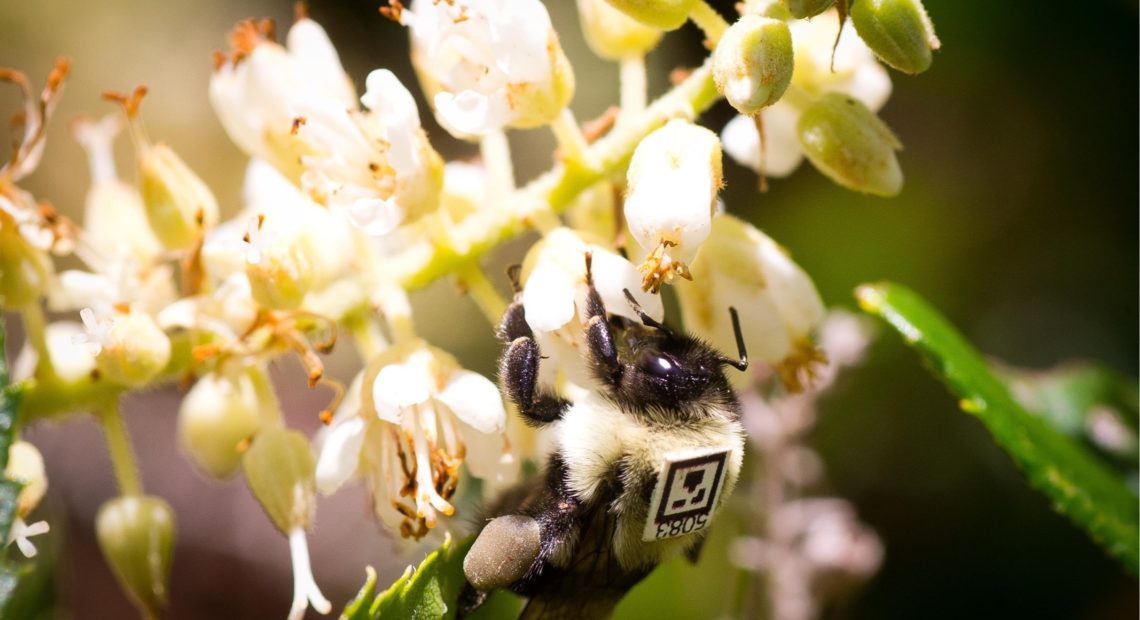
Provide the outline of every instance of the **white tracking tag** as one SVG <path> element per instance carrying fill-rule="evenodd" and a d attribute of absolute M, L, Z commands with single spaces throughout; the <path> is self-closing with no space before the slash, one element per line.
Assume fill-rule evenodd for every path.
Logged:
<path fill-rule="evenodd" d="M 702 530 L 708 526 L 718 498 L 724 486 L 726 465 L 730 447 L 726 446 L 708 449 L 679 451 L 667 453 L 658 471 L 657 481 L 650 502 L 642 540 L 647 541 L 662 540 Z"/>

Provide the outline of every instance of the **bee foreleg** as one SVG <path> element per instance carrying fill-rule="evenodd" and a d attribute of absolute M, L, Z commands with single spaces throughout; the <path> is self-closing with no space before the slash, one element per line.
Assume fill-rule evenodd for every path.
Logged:
<path fill-rule="evenodd" d="M 508 307 L 499 329 L 499 337 L 509 344 L 499 361 L 499 373 L 500 381 L 509 398 L 517 405 L 521 414 L 528 423 L 536 425 L 544 424 L 560 419 L 569 405 L 568 401 L 547 393 L 538 388 L 538 378 L 541 353 L 532 331 L 526 322 L 521 301 L 516 301 Z"/>
<path fill-rule="evenodd" d="M 586 300 L 585 338 L 589 350 L 591 363 L 595 376 L 604 383 L 610 386 L 620 385 L 622 370 L 604 304 L 594 284 L 592 269 L 592 254 L 587 252 L 585 256 L 586 266 L 586 281 L 588 288 Z"/>

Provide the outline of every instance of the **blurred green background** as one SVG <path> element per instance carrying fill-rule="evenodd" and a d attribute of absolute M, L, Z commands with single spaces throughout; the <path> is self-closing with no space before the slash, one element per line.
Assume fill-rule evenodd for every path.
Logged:
<path fill-rule="evenodd" d="M 1072 358 L 1100 359 L 1132 377 L 1137 375 L 1138 226 L 1137 5 L 1125 0 L 1055 1 L 926 0 L 943 45 L 930 72 L 914 78 L 892 73 L 895 93 L 881 115 L 902 139 L 906 189 L 892 201 L 862 197 L 833 186 L 808 165 L 759 196 L 752 173 L 728 164 L 725 202 L 790 249 L 829 304 L 852 307 L 851 290 L 861 282 L 888 278 L 909 285 L 939 307 L 982 351 L 1019 366 L 1045 368 Z M 850 499 L 887 545 L 883 569 L 866 589 L 833 615 L 860 618 L 969 617 L 1136 618 L 1138 584 L 1027 487 L 1011 462 L 892 332 L 883 332 L 865 366 L 850 373 L 827 401 L 813 441 L 826 460 L 832 493 Z M 24 69 L 39 84 L 57 54 L 73 58 L 73 75 L 53 128 L 43 166 L 23 186 L 68 213 L 79 214 L 88 178 L 82 154 L 65 130 L 71 116 L 112 112 L 98 93 L 146 82 L 151 88 L 142 113 L 151 138 L 167 140 L 213 186 L 226 213 L 236 211 L 244 158 L 225 137 L 206 99 L 211 50 L 224 48 L 228 27 L 242 17 L 275 17 L 282 31 L 292 20 L 289 2 L 105 0 L 99 1 L 0 2 L 0 65 Z M 147 488 L 172 500 L 185 530 L 176 556 L 172 617 L 281 617 L 289 604 L 286 548 L 239 483 L 207 485 L 176 452 L 172 435 L 176 398 L 165 392 L 136 399 L 128 421 L 140 450 Z M 117 617 L 131 612 L 100 560 L 90 530 L 95 507 L 113 492 L 102 446 L 93 425 L 79 422 L 32 431 L 48 458 L 53 535 L 59 537 L 59 605 L 76 618 Z M 382 566 L 388 580 L 423 551 L 396 551 L 369 521 L 363 495 L 322 503 L 314 554 L 316 576 L 332 599 L 342 603 L 362 580 L 364 561 Z M 358 85 L 370 69 L 387 66 L 412 86 L 404 31 L 377 14 L 377 1 L 315 2 L 310 12 L 328 31 Z M 496 352 L 489 327 L 447 282 L 416 295 L 424 336 L 455 351 L 462 363 L 490 373 Z M 617 67 L 592 58 L 582 42 L 572 1 L 547 1 L 579 80 L 573 108 L 579 119 L 593 118 L 616 100 Z M 664 595 L 648 586 L 636 594 L 661 615 L 714 616 L 721 608 L 710 607 L 725 579 L 709 561 L 688 574 L 690 591 Z M 700 35 L 688 27 L 669 36 L 651 59 L 651 92 L 667 89 L 668 69 L 700 62 Z M 544 130 L 512 134 L 521 181 L 546 168 L 553 142 Z M 449 158 L 475 152 L 444 134 L 421 108 L 433 144 Z M 300 393 L 290 413 L 305 429 L 314 429 L 317 397 Z M 0 113 L 16 112 L 19 102 L 12 88 L 0 91 Z M 320 531 L 337 510 L 352 516 L 340 532 Z M 704 120 L 718 130 L 732 115 L 721 103 Z M 496 254 L 495 262 L 516 261 L 522 249 L 517 243 Z M 296 368 L 286 365 L 278 376 L 299 385 Z M 129 154 L 124 140 L 120 168 L 130 177 Z M 448 307 L 448 316 L 431 316 L 431 308 Z M 729 16 L 732 2 L 715 3 Z"/>

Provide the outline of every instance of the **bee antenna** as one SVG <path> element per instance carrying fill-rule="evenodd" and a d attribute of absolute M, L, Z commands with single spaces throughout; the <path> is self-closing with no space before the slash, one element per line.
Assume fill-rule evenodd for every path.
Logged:
<path fill-rule="evenodd" d="M 513 292 L 518 293 L 522 291 L 522 288 L 520 282 L 520 276 L 522 267 L 521 264 L 513 264 L 507 268 L 506 272 L 512 286 Z"/>
<path fill-rule="evenodd" d="M 662 330 L 668 332 L 668 328 L 644 312 L 642 308 L 628 288 L 624 288 L 623 292 L 627 300 L 631 307 L 638 316 L 644 325 L 650 327 Z"/>
<path fill-rule="evenodd" d="M 729 307 L 735 337 L 738 349 L 739 359 L 732 359 L 722 355 L 720 359 L 724 363 L 733 367 L 741 371 L 745 371 L 749 364 L 745 345 L 738 315 L 737 310 L 733 307 Z"/>

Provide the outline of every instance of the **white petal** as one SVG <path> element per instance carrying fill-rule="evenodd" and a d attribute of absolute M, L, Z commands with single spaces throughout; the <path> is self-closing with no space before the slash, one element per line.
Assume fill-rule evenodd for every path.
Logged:
<path fill-rule="evenodd" d="M 394 200 L 387 200 L 377 197 L 365 197 L 350 202 L 347 210 L 353 224 L 365 231 L 369 235 L 375 237 L 384 236 L 398 227 L 403 218 L 403 211 Z"/>
<path fill-rule="evenodd" d="M 418 127 L 419 121 L 418 110 L 414 99 L 408 90 L 392 72 L 386 69 L 380 69 L 370 72 L 366 79 L 366 92 L 360 99 L 363 104 L 373 112 L 387 119 L 395 119 L 400 122 L 413 123 Z"/>
<path fill-rule="evenodd" d="M 299 64 L 310 92 L 319 93 L 323 96 L 332 97 L 339 103 L 347 108 L 354 106 L 355 94 L 351 82 L 346 75 L 336 51 L 323 28 L 316 22 L 311 19 L 305 18 L 294 23 L 287 36 L 287 46 L 290 54 Z"/>
<path fill-rule="evenodd" d="M 458 138 L 465 139 L 471 136 L 479 136 L 501 129 L 506 123 L 509 117 L 509 107 L 504 96 L 498 92 L 487 95 L 471 90 L 465 90 L 456 94 L 441 92 L 435 96 L 434 103 L 441 124 L 451 133 Z"/>
<path fill-rule="evenodd" d="M 532 329 L 539 332 L 553 331 L 568 323 L 575 314 L 575 283 L 567 276 L 563 270 L 554 265 L 540 263 L 529 276 L 524 287 L 522 297 L 525 319 Z"/>
<path fill-rule="evenodd" d="M 884 106 L 892 91 L 892 84 L 887 70 L 876 62 L 871 62 L 860 66 L 851 76 L 849 80 L 840 90 L 864 102 L 872 112 L 876 112 Z"/>
<path fill-rule="evenodd" d="M 822 301 L 813 283 L 806 273 L 786 255 L 772 239 L 765 238 L 758 248 L 760 263 L 763 267 L 768 290 L 775 304 L 793 336 L 804 337 L 814 329 L 822 319 L 825 311 Z"/>
<path fill-rule="evenodd" d="M 431 385 L 426 375 L 405 364 L 390 364 L 380 370 L 372 386 L 374 403 L 379 417 L 393 423 L 400 423 L 402 410 L 411 406 L 427 402 L 431 395 Z"/>
<path fill-rule="evenodd" d="M 750 358 L 776 363 L 784 359 L 791 347 L 791 341 L 783 317 L 768 290 L 744 286 L 730 278 L 718 277 L 713 307 L 724 314 L 712 317 L 712 342 L 721 352 L 731 356 L 736 352 L 735 339 L 728 312 L 728 307 L 735 307 L 739 312 L 742 331 Z"/>
<path fill-rule="evenodd" d="M 741 115 L 735 117 L 725 127 L 722 134 L 722 141 L 725 152 L 735 161 L 757 172 L 764 172 L 767 176 L 779 178 L 789 175 L 799 166 L 803 159 L 803 152 L 798 140 L 796 129 L 798 114 L 790 105 L 781 101 L 761 111 L 765 134 L 764 167 L 761 166 L 760 138 L 754 122 L 751 118 Z"/>
<path fill-rule="evenodd" d="M 330 427 L 327 435 L 325 436 L 316 467 L 316 484 L 321 493 L 328 495 L 334 492 L 352 477 L 359 465 L 364 436 L 365 420 L 356 415 L 337 423 Z"/>
<path fill-rule="evenodd" d="M 472 371 L 462 369 L 453 373 L 446 386 L 435 398 L 447 405 L 461 421 L 473 427 L 481 433 L 502 433 L 505 427 L 506 415 L 499 390 L 495 384 L 480 374 Z"/>
<path fill-rule="evenodd" d="M 500 434 L 485 434 L 460 422 L 459 428 L 466 450 L 465 464 L 472 475 L 484 481 L 484 497 L 497 497 L 497 491 L 512 484 L 518 477 L 520 462 L 511 451 L 505 449 L 504 436 Z"/>
<path fill-rule="evenodd" d="M 76 270 L 67 270 L 58 275 L 58 286 L 52 288 L 49 308 L 56 311 L 76 310 L 88 306 L 117 303 L 124 300 L 118 299 L 115 285 L 105 276 L 88 272 Z"/>
<path fill-rule="evenodd" d="M 551 65 L 547 45 L 552 27 L 549 15 L 543 4 L 535 0 L 516 0 L 493 12 L 489 10 L 492 49 L 496 62 L 511 82 L 529 82 L 545 84 L 551 81 Z"/>

